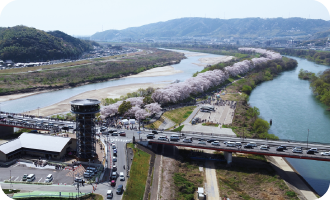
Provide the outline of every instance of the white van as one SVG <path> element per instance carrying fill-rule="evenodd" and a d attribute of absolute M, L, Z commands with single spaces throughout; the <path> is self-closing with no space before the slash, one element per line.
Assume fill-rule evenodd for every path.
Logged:
<path fill-rule="evenodd" d="M 120 172 L 120 173 L 119 177 L 120 181 L 125 181 L 125 179 L 124 172 Z"/>
<path fill-rule="evenodd" d="M 234 142 L 227 142 L 226 145 L 228 147 L 236 147 L 236 143 Z"/>
<path fill-rule="evenodd" d="M 35 174 L 29 174 L 27 178 L 27 182 L 31 182 L 35 180 Z"/>
<path fill-rule="evenodd" d="M 171 135 L 170 137 L 170 141 L 179 141 L 180 139 L 181 138 L 177 135 Z"/>

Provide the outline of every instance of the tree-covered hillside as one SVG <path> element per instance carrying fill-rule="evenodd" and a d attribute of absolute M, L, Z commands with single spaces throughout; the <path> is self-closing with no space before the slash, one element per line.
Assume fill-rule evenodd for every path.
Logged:
<path fill-rule="evenodd" d="M 92 42 L 77 39 L 59 31 L 47 32 L 33 28 L 22 26 L 17 26 L 13 27 L 5 28 L 0 28 L 0 59 L 5 60 L 12 60 L 15 62 L 27 62 L 44 61 L 57 59 L 70 58 L 74 58 L 78 57 L 85 51 L 92 50 L 93 46 Z"/>
<path fill-rule="evenodd" d="M 138 27 L 129 28 L 122 30 L 109 30 L 97 33 L 92 36 L 92 39 L 97 40 L 113 40 L 123 38 L 149 38 L 172 37 L 209 37 L 218 38 L 231 37 L 250 38 L 267 37 L 269 38 L 274 37 L 297 36 L 309 36 L 307 35 L 327 30 L 330 28 L 330 21 L 312 19 L 294 18 L 290 18 L 286 19 L 282 18 L 276 18 L 266 19 L 258 18 L 228 19 L 229 20 L 222 19 L 200 18 L 182 18 L 167 21 L 150 24 Z"/>

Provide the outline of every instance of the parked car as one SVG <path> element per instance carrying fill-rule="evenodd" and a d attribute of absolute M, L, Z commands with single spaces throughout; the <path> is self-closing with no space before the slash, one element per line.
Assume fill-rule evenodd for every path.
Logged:
<path fill-rule="evenodd" d="M 27 180 L 27 176 L 29 175 L 25 174 L 24 174 L 22 178 L 22 181 L 26 181 Z"/>
<path fill-rule="evenodd" d="M 46 177 L 45 181 L 46 183 L 51 182 L 53 181 L 53 177 L 52 174 L 50 174 Z"/>
<path fill-rule="evenodd" d="M 218 146 L 220 146 L 220 142 L 219 141 L 215 141 L 211 143 L 211 145 Z"/>
<path fill-rule="evenodd" d="M 113 153 L 116 154 L 117 154 L 117 149 L 113 149 Z"/>
<path fill-rule="evenodd" d="M 113 157 L 113 162 L 117 162 L 117 157 Z"/>
<path fill-rule="evenodd" d="M 122 194 L 124 190 L 123 187 L 123 185 L 118 185 L 116 192 L 118 194 Z"/>
<path fill-rule="evenodd" d="M 115 180 L 111 180 L 110 185 L 114 187 L 116 185 L 116 181 Z"/>
<path fill-rule="evenodd" d="M 115 165 L 113 165 L 112 169 L 113 171 L 117 171 L 117 166 Z"/>
<path fill-rule="evenodd" d="M 121 136 L 126 136 L 126 133 L 123 131 L 122 131 L 118 134 Z"/>
<path fill-rule="evenodd" d="M 117 172 L 112 172 L 111 179 L 112 180 L 116 180 L 117 178 Z"/>
<path fill-rule="evenodd" d="M 112 149 L 116 149 L 116 148 L 115 144 L 112 144 Z"/>
<path fill-rule="evenodd" d="M 79 177 L 75 177 L 75 180 L 73 181 L 80 183 L 84 182 L 83 181 L 83 179 Z"/>

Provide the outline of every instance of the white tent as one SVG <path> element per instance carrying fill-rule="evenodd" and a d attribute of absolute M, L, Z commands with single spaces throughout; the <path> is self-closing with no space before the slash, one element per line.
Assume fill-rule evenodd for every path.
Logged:
<path fill-rule="evenodd" d="M 123 125 L 128 125 L 129 123 L 130 122 L 126 119 L 124 119 L 122 120 L 121 121 Z"/>
<path fill-rule="evenodd" d="M 135 119 L 129 119 L 129 124 L 135 124 Z"/>

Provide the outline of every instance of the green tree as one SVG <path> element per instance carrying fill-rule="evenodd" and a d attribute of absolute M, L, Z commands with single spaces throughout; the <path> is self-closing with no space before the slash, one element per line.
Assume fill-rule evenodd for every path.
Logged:
<path fill-rule="evenodd" d="M 120 115 L 124 115 L 128 110 L 132 108 L 132 106 L 130 102 L 128 101 L 123 101 L 123 103 L 119 106 L 118 111 Z"/>
<path fill-rule="evenodd" d="M 154 103 L 154 101 L 150 96 L 146 96 L 143 100 L 143 102 L 146 106 L 146 104 Z"/>
<path fill-rule="evenodd" d="M 254 119 L 254 122 L 260 114 L 260 112 L 258 108 L 256 107 L 252 107 L 254 108 L 249 108 L 249 110 L 247 112 L 248 115 Z"/>
<path fill-rule="evenodd" d="M 254 122 L 253 129 L 256 133 L 262 134 L 260 133 L 267 133 L 267 131 L 268 131 L 270 127 L 269 123 L 265 120 L 259 118 Z"/>
<path fill-rule="evenodd" d="M 250 86 L 246 85 L 245 84 L 242 88 L 242 92 L 246 93 L 246 94 L 250 95 L 250 94 L 252 90 L 252 88 Z"/>

